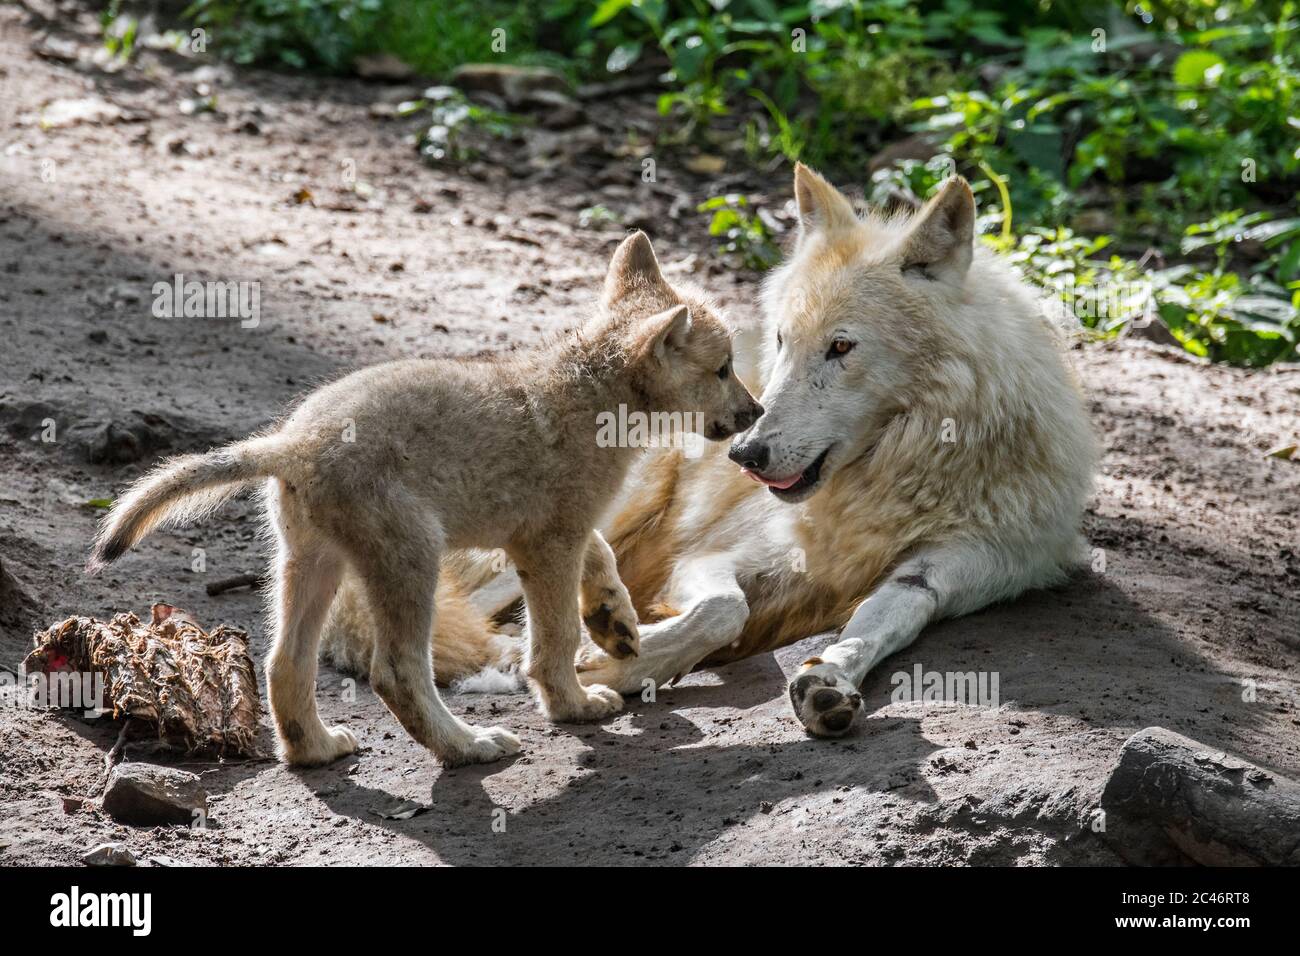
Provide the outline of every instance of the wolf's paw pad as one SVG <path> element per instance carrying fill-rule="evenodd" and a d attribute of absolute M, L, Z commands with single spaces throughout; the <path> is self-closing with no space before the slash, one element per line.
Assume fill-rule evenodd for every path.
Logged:
<path fill-rule="evenodd" d="M 789 683 L 789 694 L 796 715 L 809 735 L 820 737 L 839 737 L 848 732 L 862 706 L 861 694 L 837 666 L 815 660 L 809 664 Z"/>
<path fill-rule="evenodd" d="M 620 660 L 639 655 L 640 641 L 636 612 L 626 594 L 619 594 L 612 589 L 605 589 L 601 596 L 601 603 L 583 614 L 584 623 L 593 642 L 612 657 Z"/>
<path fill-rule="evenodd" d="M 621 694 L 605 685 L 594 684 L 582 688 L 584 695 L 562 703 L 554 702 L 549 709 L 551 719 L 558 722 L 592 722 L 601 720 L 622 710 L 624 701 Z"/>
<path fill-rule="evenodd" d="M 442 758 L 443 765 L 449 767 L 492 762 L 517 753 L 521 750 L 521 743 L 515 735 L 502 727 L 494 726 L 485 728 L 470 727 L 471 737 L 453 753 Z"/>

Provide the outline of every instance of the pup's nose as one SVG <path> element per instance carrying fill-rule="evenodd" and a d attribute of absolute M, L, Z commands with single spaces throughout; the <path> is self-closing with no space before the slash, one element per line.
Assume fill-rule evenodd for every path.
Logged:
<path fill-rule="evenodd" d="M 736 417 L 736 431 L 741 432 L 745 431 L 757 421 L 762 415 L 764 411 L 761 405 L 756 402 L 751 400 L 749 407 L 744 411 L 740 412 Z"/>
<path fill-rule="evenodd" d="M 738 441 L 733 443 L 727 456 L 742 467 L 750 471 L 761 472 L 767 467 L 770 455 L 769 449 L 764 443 L 757 441 Z"/>

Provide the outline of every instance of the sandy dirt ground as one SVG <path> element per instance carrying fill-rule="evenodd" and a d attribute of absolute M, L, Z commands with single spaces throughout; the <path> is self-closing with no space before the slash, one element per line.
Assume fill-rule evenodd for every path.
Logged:
<path fill-rule="evenodd" d="M 347 724 L 363 741 L 361 754 L 320 770 L 293 771 L 271 760 L 203 761 L 130 744 L 127 757 L 172 763 L 200 773 L 213 801 L 207 829 L 120 827 L 91 803 L 67 813 L 61 797 L 98 796 L 116 725 L 12 706 L 0 707 L 0 863 L 67 864 L 108 839 L 169 864 L 1067 864 L 1120 862 L 1092 825 L 1099 794 L 1118 747 L 1133 730 L 1155 724 L 1300 778 L 1300 466 L 1264 454 L 1300 434 L 1300 369 L 1253 372 L 1206 366 L 1154 345 L 1129 341 L 1073 351 L 1107 453 L 1084 529 L 1100 560 L 1064 587 L 932 628 L 866 680 L 866 713 L 852 737 L 833 742 L 807 740 L 788 709 L 786 676 L 827 637 L 687 679 L 600 726 L 548 726 L 524 694 L 451 696 L 452 710 L 515 729 L 525 752 L 509 762 L 445 772 L 404 733 L 369 689 L 322 668 L 317 693 L 326 722 Z M 164 533 L 96 579 L 81 571 L 99 511 L 88 502 L 110 497 L 163 453 L 205 449 L 268 423 L 296 393 L 343 368 L 399 356 L 464 354 L 519 347 L 573 322 L 592 298 L 608 253 L 630 223 L 650 228 L 667 265 L 707 286 L 736 315 L 753 308 L 756 276 L 731 274 L 715 260 L 693 207 L 705 185 L 661 162 L 658 185 L 644 186 L 638 158 L 595 150 L 602 130 L 590 124 L 527 136 L 456 172 L 422 165 L 411 140 L 419 122 L 378 118 L 372 106 L 408 95 L 388 86 L 245 71 L 146 52 L 134 67 L 112 74 L 76 60 L 92 43 L 87 18 L 63 17 L 49 38 L 39 17 L 13 5 L 0 9 L 0 667 L 15 671 L 37 628 L 77 612 L 102 617 L 163 601 L 248 630 L 260 660 L 266 649 L 260 597 L 247 589 L 209 598 L 205 583 L 265 565 L 254 504 L 238 501 L 198 529 Z M 150 287 L 174 276 L 261 282 L 263 315 L 256 329 L 221 320 L 153 318 Z M 892 703 L 891 673 L 924 670 L 996 672 L 1000 707 Z M 788 186 L 784 174 L 723 182 L 781 197 Z M 623 217 L 604 227 L 580 213 L 598 204 Z M 186 113 L 184 102 L 213 92 L 218 109 Z M 404 820 L 384 816 L 405 800 L 428 809 Z M 56 421 L 56 442 L 39 441 L 45 419 Z M 646 103 L 604 105 L 634 118 Z M 204 549 L 206 571 L 191 571 L 193 548 Z"/>

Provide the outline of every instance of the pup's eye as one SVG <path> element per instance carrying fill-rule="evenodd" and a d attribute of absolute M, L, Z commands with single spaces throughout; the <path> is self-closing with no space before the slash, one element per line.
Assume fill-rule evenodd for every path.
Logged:
<path fill-rule="evenodd" d="M 783 346 L 783 340 L 782 336 L 778 331 L 776 342 L 779 351 Z"/>
<path fill-rule="evenodd" d="M 911 263 L 903 267 L 902 271 L 904 275 L 908 275 L 923 278 L 927 280 L 933 280 L 934 276 L 928 263 Z"/>
<path fill-rule="evenodd" d="M 727 380 L 730 371 L 731 361 L 730 358 L 717 370 L 717 377 L 721 380 Z"/>
<path fill-rule="evenodd" d="M 845 355 L 851 351 L 855 347 L 856 343 L 845 338 L 838 337 L 833 340 L 828 349 L 826 356 L 828 360 Z"/>

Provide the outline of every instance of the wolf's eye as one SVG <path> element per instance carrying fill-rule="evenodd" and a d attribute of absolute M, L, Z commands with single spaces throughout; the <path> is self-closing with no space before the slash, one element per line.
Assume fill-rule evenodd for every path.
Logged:
<path fill-rule="evenodd" d="M 717 377 L 721 380 L 727 380 L 730 370 L 731 360 L 730 358 L 717 370 Z"/>
<path fill-rule="evenodd" d="M 828 360 L 843 356 L 850 352 L 855 347 L 856 343 L 845 338 L 838 337 L 833 340 L 828 349 L 826 356 Z"/>

